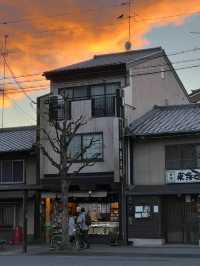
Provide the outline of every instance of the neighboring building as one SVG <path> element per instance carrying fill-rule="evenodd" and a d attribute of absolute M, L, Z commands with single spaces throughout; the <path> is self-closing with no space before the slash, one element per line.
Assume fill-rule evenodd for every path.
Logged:
<path fill-rule="evenodd" d="M 129 133 L 131 146 L 130 159 L 130 186 L 128 192 L 128 238 L 136 245 L 149 244 L 178 243 L 197 244 L 199 239 L 200 192 L 200 104 L 187 104 L 189 105 L 161 107 L 157 106 L 132 123 L 129 128 Z"/>
<path fill-rule="evenodd" d="M 192 103 L 200 103 L 200 89 L 196 89 L 198 90 L 191 90 L 193 91 L 189 94 L 190 100 Z"/>
<path fill-rule="evenodd" d="M 189 102 L 188 95 L 173 68 L 163 49 L 159 47 L 156 48 L 132 51 L 128 52 L 96 56 L 90 60 L 44 73 L 44 75 L 51 83 L 51 90 L 50 95 L 43 96 L 38 99 L 38 128 L 44 128 L 54 136 L 54 132 L 48 116 L 49 108 L 49 102 L 51 97 L 63 94 L 68 95 L 70 99 L 69 119 L 76 119 L 82 114 L 87 118 L 88 123 L 81 128 L 76 139 L 74 149 L 81 149 L 82 145 L 91 138 L 91 134 L 98 139 L 98 144 L 95 148 L 100 154 L 99 160 L 92 166 L 85 168 L 77 177 L 73 179 L 70 189 L 70 205 L 73 209 L 77 204 L 81 205 L 90 210 L 93 215 L 93 226 L 90 233 L 99 239 L 105 239 L 108 235 L 110 228 L 119 226 L 120 215 L 121 189 L 121 184 L 122 180 L 126 183 L 125 177 L 126 167 L 126 159 L 122 162 L 122 147 L 123 141 L 121 137 L 122 132 L 129 122 L 139 117 L 151 109 L 153 105 L 157 104 L 161 105 L 186 104 Z M 57 170 L 52 165 L 46 157 L 41 152 L 40 157 L 40 177 L 44 190 L 42 197 L 43 215 L 46 226 L 51 222 L 57 199 L 60 197 L 60 182 Z M 46 148 L 51 154 L 59 162 L 58 156 L 52 151 L 45 136 L 41 133 L 38 137 L 38 142 Z M 62 115 L 62 108 L 58 100 L 56 115 Z M 81 163 L 76 162 L 77 168 Z M 94 151 L 91 148 L 91 156 Z"/>
<path fill-rule="evenodd" d="M 36 128 L 34 125 L 29 127 L 6 128 L 0 130 L 0 238 L 3 239 L 12 240 L 13 235 L 13 231 L 17 225 L 23 227 L 23 192 L 28 190 L 28 200 L 27 205 L 28 211 L 27 215 L 28 221 L 28 237 L 33 238 L 39 233 L 39 202 L 37 199 L 36 187 L 39 181 L 36 172 L 36 152 L 35 148 L 36 134 Z"/>

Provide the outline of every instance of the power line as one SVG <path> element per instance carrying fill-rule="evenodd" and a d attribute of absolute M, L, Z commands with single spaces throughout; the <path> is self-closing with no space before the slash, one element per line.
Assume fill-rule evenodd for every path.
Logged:
<path fill-rule="evenodd" d="M 36 122 L 36 119 L 31 115 L 22 109 L 21 106 L 17 104 L 15 100 L 7 95 L 6 94 L 7 99 L 8 97 L 10 101 L 11 100 L 14 104 L 16 108 L 17 108 L 27 116 L 28 116 L 30 120 L 30 117 L 32 121 Z"/>
<path fill-rule="evenodd" d="M 182 13 L 178 13 L 174 15 L 165 16 L 155 17 L 148 17 L 139 19 L 135 19 L 135 15 L 129 15 L 127 19 L 129 19 L 133 18 L 135 23 L 139 23 L 145 21 L 160 21 L 165 20 L 169 18 L 173 18 L 178 17 L 195 14 L 199 14 L 200 10 L 196 10 L 198 11 L 186 12 Z M 21 19 L 12 20 L 2 21 L 1 20 L 0 25 L 4 25 L 15 24 L 38 20 L 38 18 L 42 18 L 42 16 L 34 16 L 32 17 L 25 17 Z M 44 16 L 48 18 L 61 17 L 68 15 L 72 15 L 75 13 L 71 12 L 63 12 L 65 13 L 61 13 Z M 46 33 L 60 31 L 65 31 L 69 29 L 58 29 L 60 28 L 52 30 L 38 31 L 38 32 L 42 34 L 42 33 Z M 117 5 L 113 5 L 105 8 L 110 8 L 117 7 L 119 8 L 124 6 L 128 4 L 126 3 L 128 2 Z M 88 10 L 84 10 L 84 14 L 88 12 L 95 12 L 99 10 L 97 9 L 86 9 Z M 113 24 L 106 24 L 106 26 L 111 25 L 115 25 L 115 23 L 111 23 Z M 122 13 L 121 18 L 125 18 L 123 14 Z M 141 17 L 137 15 L 137 17 L 138 17 L 140 18 Z M 37 34 L 36 31 L 35 34 Z"/>
<path fill-rule="evenodd" d="M 135 22 L 137 23 L 145 21 L 161 21 L 169 18 L 180 17 L 188 15 L 197 14 L 199 14 L 200 10 L 196 10 L 198 11 L 188 12 L 182 13 L 178 13 L 174 15 L 165 16 L 157 17 L 147 17 L 142 19 L 138 19 L 138 21 L 136 18 Z"/>
<path fill-rule="evenodd" d="M 25 90 L 24 92 L 24 88 L 20 85 L 19 81 L 18 81 L 13 77 L 15 76 L 13 72 L 6 59 L 5 58 L 4 56 L 4 60 L 7 67 L 12 77 L 15 81 L 15 82 L 19 89 L 23 91 L 24 95 L 29 99 L 31 103 L 31 107 L 33 108 L 32 104 L 36 104 L 35 100 L 34 102 L 33 100 L 26 92 Z"/>
<path fill-rule="evenodd" d="M 151 72 L 137 73 L 129 76 L 134 77 L 139 76 L 152 75 L 161 73 L 168 72 L 172 71 L 172 69 L 164 69 L 162 70 Z M 199 68 L 200 66 L 200 64 L 196 65 L 193 65 L 184 67 L 176 68 L 172 68 L 177 71 L 178 70 L 183 70 L 195 68 Z"/>
<path fill-rule="evenodd" d="M 25 88 L 26 93 L 35 93 L 37 92 L 49 90 L 49 87 L 35 87 L 34 89 L 30 88 Z M 5 94 L 23 94 L 23 92 L 15 89 L 6 89 L 5 92 Z M 2 92 L 1 88 L 0 91 L 1 92 Z"/>
<path fill-rule="evenodd" d="M 152 68 L 162 67 L 169 66 L 169 64 L 167 63 L 162 63 L 164 64 L 147 65 L 148 66 L 138 67 L 134 67 L 134 70 L 140 70 Z M 183 60 L 172 62 L 170 63 L 173 65 L 187 63 L 193 62 L 200 61 L 200 58 L 195 58 L 197 59 L 191 59 Z"/>
<path fill-rule="evenodd" d="M 27 75 L 15 76 L 15 79 L 27 77 L 36 76 L 41 76 L 42 74 L 42 72 L 38 73 L 28 74 Z M 9 77 L 5 77 L 6 80 L 11 78 Z M 0 79 L 1 81 L 1 77 Z"/>
<path fill-rule="evenodd" d="M 47 87 L 39 87 L 34 89 L 29 88 L 31 89 L 26 89 L 26 93 L 34 93 L 43 91 L 47 91 L 48 90 L 49 92 L 49 88 Z M 23 94 L 23 92 L 15 89 L 6 89 L 5 94 L 9 94 L 9 95 L 13 94 L 14 95 L 19 94 Z M 1 93 L 1 89 L 0 91 Z"/>
<path fill-rule="evenodd" d="M 0 21 L 0 25 L 16 24 L 21 23 L 29 22 L 31 21 L 38 20 L 38 18 L 43 18 L 43 16 L 31 16 L 29 17 L 25 17 L 18 19 L 14 20 L 10 20 Z M 80 11 L 82 13 L 80 10 L 74 10 L 74 12 L 65 12 L 49 15 L 44 16 L 47 18 L 62 17 L 68 15 L 75 15 L 73 14 L 77 11 Z M 112 8 L 119 8 L 123 6 L 124 5 L 112 4 L 114 5 L 105 6 L 105 9 Z M 96 9 L 89 8 L 91 9 L 84 9 L 84 14 L 92 12 L 95 12 L 99 10 L 99 9 L 94 8 Z"/>
<path fill-rule="evenodd" d="M 48 81 L 44 79 L 36 79 L 30 80 L 20 81 L 17 79 L 13 77 L 14 78 L 10 77 L 13 78 L 11 79 L 18 80 L 18 82 L 22 83 L 20 84 L 29 83 L 42 82 L 46 82 L 47 84 Z M 13 82 L 7 82 L 6 85 L 13 85 Z M 1 86 L 3 84 L 1 83 L 0 83 Z"/>
<path fill-rule="evenodd" d="M 200 47 L 196 47 L 196 48 L 185 50 L 175 52 L 167 54 L 167 56 L 175 56 L 188 53 L 200 51 Z M 32 76 L 38 76 L 42 74 L 42 72 L 40 73 L 35 73 L 19 76 L 10 77 L 6 77 L 6 79 L 10 79 L 12 78 L 17 79 L 24 78 Z M 46 82 L 50 82 L 44 79 L 34 79 L 32 80 L 25 80 L 19 82 L 22 84 L 27 83 L 31 83 Z M 172 64 L 176 64 L 180 63 L 189 62 L 190 60 L 179 60 L 181 61 L 172 62 Z M 6 85 L 13 85 L 13 82 L 7 82 Z M 157 58 L 161 57 L 164 55 L 162 54 L 163 55 L 158 55 Z M 190 61 L 194 61 L 198 59 L 191 59 L 192 60 Z M 159 65 L 152 65 L 153 66 L 151 67 L 155 67 Z M 166 64 L 163 64 L 159 66 L 163 66 Z M 147 68 L 150 68 L 151 66 L 147 66 Z M 1 86 L 3 84 L 1 83 L 0 83 Z M 44 85 L 46 85 L 45 83 Z"/>
<path fill-rule="evenodd" d="M 2 48 L 1 54 L 3 58 L 3 81 L 2 88 L 3 86 L 2 93 L 2 112 L 1 123 L 3 129 L 4 126 L 4 109 L 5 93 L 5 88 L 6 84 L 5 86 L 6 69 L 6 64 L 5 59 L 8 54 L 7 51 L 7 41 L 8 35 L 5 35 L 4 38 L 4 42 Z"/>
<path fill-rule="evenodd" d="M 196 52 L 200 51 L 200 47 L 194 47 L 196 48 L 189 49 L 173 52 L 166 54 L 168 56 L 175 56 L 188 53 Z M 32 73 L 16 76 L 14 76 L 15 79 L 19 79 L 33 76 L 42 76 L 43 72 L 38 72 L 36 73 Z M 42 81 L 46 82 L 50 82 L 48 81 L 44 78 L 43 79 L 39 79 L 27 80 L 20 81 L 20 83 L 42 82 Z M 4 79 L 9 80 L 13 77 L 7 77 Z M 14 82 L 10 82 L 5 84 L 10 85 L 8 84 L 12 85 L 13 83 Z M 159 55 L 158 58 L 163 56 L 164 55 Z M 172 64 L 174 64 L 173 61 Z M 1 81 L 1 78 L 0 80 Z M 1 86 L 1 83 L 0 84 Z"/>

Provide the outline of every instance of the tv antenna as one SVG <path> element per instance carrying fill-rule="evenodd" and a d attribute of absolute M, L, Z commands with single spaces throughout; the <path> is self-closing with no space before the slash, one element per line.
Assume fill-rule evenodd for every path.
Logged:
<path fill-rule="evenodd" d="M 131 50 L 132 46 L 131 38 L 132 36 L 132 18 L 134 18 L 134 13 L 132 16 L 131 13 L 133 4 L 133 0 L 128 0 L 128 2 L 126 2 L 122 3 L 122 6 L 128 6 L 128 39 L 125 44 L 125 48 L 127 51 Z M 122 14 L 116 19 L 123 19 L 125 18 L 124 14 Z"/>
<path fill-rule="evenodd" d="M 2 96 L 2 107 L 1 105 L 2 110 L 1 125 L 3 129 L 4 126 L 4 113 L 5 97 L 5 92 L 6 86 L 5 82 L 6 76 L 6 57 L 8 56 L 7 45 L 8 35 L 4 35 L 4 38 L 2 48 L 1 54 L 3 61 L 3 85 L 1 90 Z"/>

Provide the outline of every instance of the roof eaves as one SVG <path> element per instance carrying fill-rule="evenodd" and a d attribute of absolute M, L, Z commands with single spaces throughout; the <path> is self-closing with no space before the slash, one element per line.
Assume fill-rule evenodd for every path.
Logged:
<path fill-rule="evenodd" d="M 183 131 L 174 131 L 168 132 L 154 133 L 144 134 L 146 133 L 141 134 L 137 133 L 132 135 L 133 138 L 138 139 L 148 139 L 170 137 L 178 137 L 189 136 L 193 136 L 193 137 L 198 135 L 199 137 L 200 132 L 200 128 L 199 130 Z"/>
<path fill-rule="evenodd" d="M 2 133 L 9 132 L 22 131 L 26 131 L 30 130 L 31 131 L 36 129 L 36 125 L 32 125 L 30 126 L 26 126 L 16 127 L 12 127 L 4 128 L 0 129 L 0 134 Z"/>
<path fill-rule="evenodd" d="M 142 58 L 138 58 L 134 60 L 127 63 L 127 64 L 129 67 L 136 64 L 140 63 L 144 61 L 146 61 L 150 59 L 154 59 L 158 58 L 163 55 L 164 56 L 163 50 L 164 52 L 163 48 L 161 51 L 158 51 L 154 53 L 148 55 L 142 56 L 140 57 Z"/>

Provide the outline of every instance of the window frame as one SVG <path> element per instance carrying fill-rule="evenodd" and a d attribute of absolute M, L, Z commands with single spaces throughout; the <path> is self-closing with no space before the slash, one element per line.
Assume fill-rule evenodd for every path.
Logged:
<path fill-rule="evenodd" d="M 117 93 L 107 93 L 106 91 L 108 86 L 111 85 L 109 86 L 115 85 L 119 87 L 115 89 L 121 89 L 121 82 L 119 81 L 113 82 L 115 81 L 111 82 L 107 82 L 109 83 L 104 82 L 87 85 L 70 87 L 66 87 L 60 88 L 59 87 L 58 92 L 60 95 L 64 95 L 62 93 L 67 91 L 68 90 L 72 90 L 72 98 L 68 100 L 70 101 L 68 102 L 72 102 L 86 100 L 91 100 L 92 104 L 92 109 L 91 111 L 92 117 L 109 117 L 116 116 L 117 111 L 116 108 L 116 99 Z M 100 114 L 96 114 L 94 111 L 93 103 L 94 101 L 93 99 L 97 98 L 100 97 L 104 98 L 104 112 Z M 85 87 L 87 91 L 87 96 L 83 97 L 74 97 L 74 91 L 79 88 L 83 88 Z M 109 97 L 113 97 L 114 99 L 113 108 L 113 112 L 111 112 L 107 114 L 106 109 L 108 98 Z M 92 87 L 96 87 L 94 86 L 102 86 L 102 94 L 92 96 Z"/>
<path fill-rule="evenodd" d="M 6 184 L 4 185 L 8 184 L 6 185 L 13 184 L 21 184 L 25 183 L 25 161 L 22 159 L 7 160 L 9 159 L 5 160 L 0 160 L 0 185 L 3 185 Z M 20 181 L 14 181 L 2 182 L 3 174 L 3 162 L 5 161 L 11 161 L 12 165 L 12 173 L 11 177 L 8 177 L 13 180 L 14 180 L 14 177 L 13 172 L 14 174 L 13 167 L 13 163 L 16 162 L 22 162 L 23 164 L 22 171 L 23 169 L 22 180 Z"/>
<path fill-rule="evenodd" d="M 1 224 L 2 228 L 13 228 L 17 225 L 15 224 L 16 222 L 16 205 L 12 204 L 14 205 L 6 204 L 1 204 L 0 207 L 1 210 L 2 208 L 2 219 L 3 223 Z M 13 219 L 12 224 L 7 224 L 3 221 L 5 221 L 5 217 L 4 213 L 6 208 L 8 208 L 12 209 L 12 213 L 13 211 L 12 216 L 14 217 L 12 217 Z"/>
<path fill-rule="evenodd" d="M 102 153 L 101 158 L 91 159 L 86 159 L 84 158 L 84 154 L 81 154 L 81 158 L 82 159 L 76 159 L 78 160 L 68 158 L 70 159 L 68 160 L 74 163 L 78 163 L 87 162 L 85 161 L 90 162 L 103 162 L 104 160 L 104 143 L 103 132 L 91 132 L 89 133 L 79 133 L 74 136 L 80 136 L 81 138 L 81 152 L 79 153 L 82 153 L 83 147 L 84 149 L 83 144 L 83 137 L 85 136 L 100 135 L 101 137 L 102 142 L 101 145 Z"/>
<path fill-rule="evenodd" d="M 165 148 L 165 170 L 179 170 L 196 169 L 200 169 L 200 164 L 198 167 L 198 160 L 197 151 L 197 147 L 200 147 L 200 143 L 186 143 L 184 144 L 178 144 L 166 145 Z M 194 147 L 195 155 L 194 161 L 195 159 L 194 166 L 192 167 L 188 167 L 184 166 L 185 162 L 191 161 L 191 159 L 186 160 L 183 156 L 183 152 L 184 148 L 186 148 L 187 144 L 188 146 L 190 145 Z M 178 151 L 178 153 L 180 157 L 176 159 L 167 159 L 167 148 L 169 148 L 170 147 L 177 147 Z M 175 161 L 176 164 L 178 161 L 179 160 L 180 167 L 174 166 L 176 167 L 168 167 L 168 162 L 171 161 Z"/>

